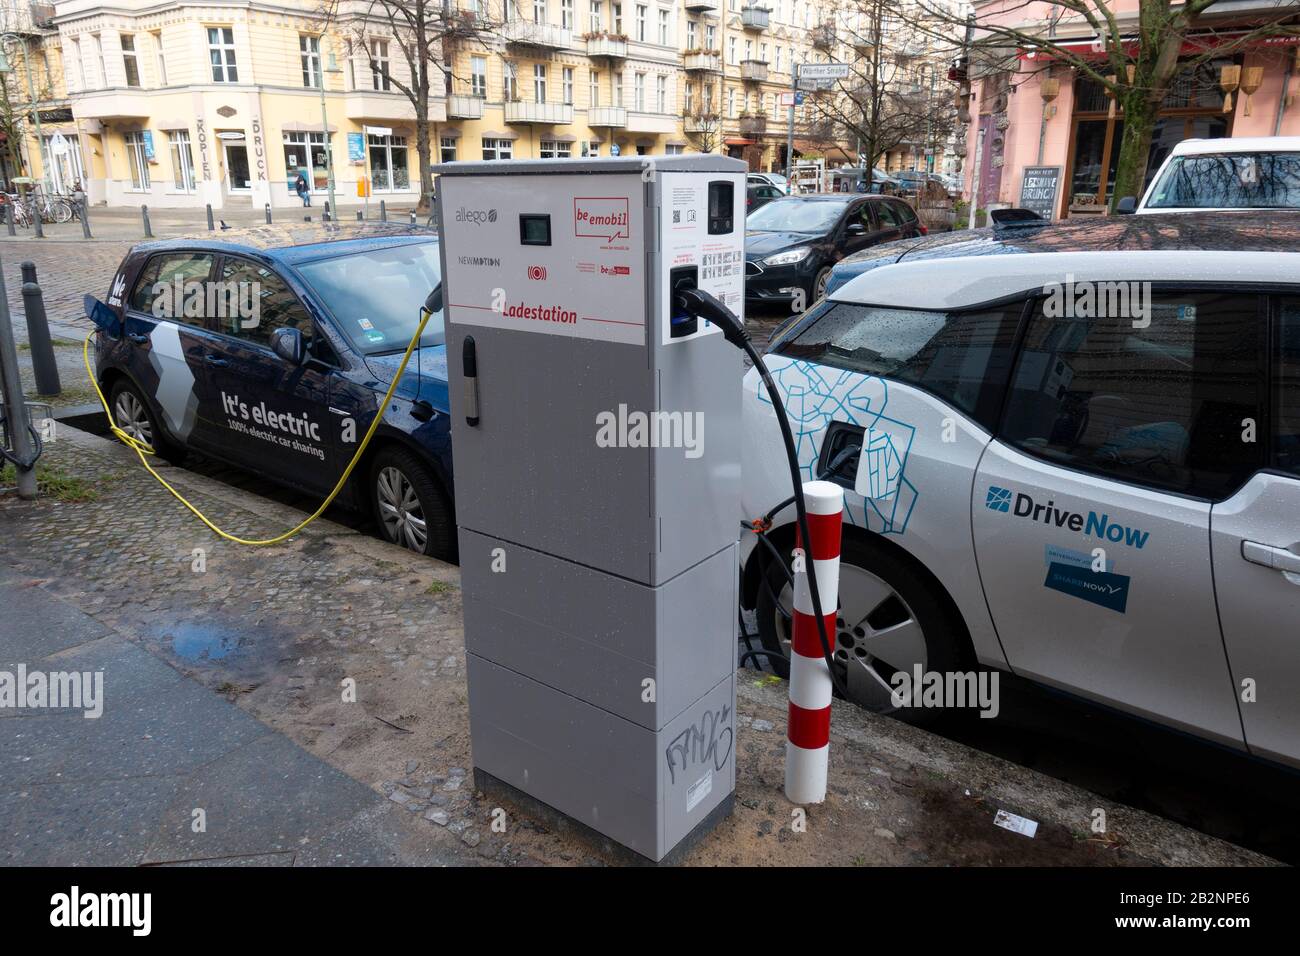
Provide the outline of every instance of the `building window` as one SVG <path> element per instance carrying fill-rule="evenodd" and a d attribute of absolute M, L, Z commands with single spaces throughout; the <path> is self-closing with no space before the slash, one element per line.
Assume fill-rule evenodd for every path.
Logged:
<path fill-rule="evenodd" d="M 670 46 L 669 27 L 669 10 L 660 9 L 658 12 L 658 43 L 663 46 Z"/>
<path fill-rule="evenodd" d="M 150 179 L 148 163 L 148 152 L 145 133 L 140 131 L 126 132 L 123 137 L 125 142 L 132 181 L 132 189 L 138 191 L 147 191 L 150 187 Z"/>
<path fill-rule="evenodd" d="M 321 71 L 320 46 L 319 36 L 300 35 L 300 53 L 303 87 L 320 88 L 324 85 Z"/>
<path fill-rule="evenodd" d="M 410 189 L 406 138 L 402 136 L 382 136 L 368 135 L 368 150 L 375 191 L 390 192 Z"/>
<path fill-rule="evenodd" d="M 589 103 L 590 107 L 599 107 L 600 103 L 599 86 L 600 73 L 592 69 L 589 73 Z"/>
<path fill-rule="evenodd" d="M 636 38 L 637 42 L 646 42 L 646 21 L 648 9 L 645 5 L 637 4 L 635 8 Z"/>
<path fill-rule="evenodd" d="M 698 25 L 696 21 L 690 19 L 687 23 L 686 45 L 687 49 L 696 49 L 696 45 L 698 32 Z"/>
<path fill-rule="evenodd" d="M 517 101 L 519 98 L 518 93 L 517 72 L 516 65 L 512 62 L 507 62 L 503 64 L 503 93 L 505 101 Z"/>
<path fill-rule="evenodd" d="M 168 82 L 161 32 L 154 32 L 151 35 L 155 52 L 157 71 L 157 82 L 159 86 L 165 87 Z"/>
<path fill-rule="evenodd" d="M 684 147 L 676 144 L 668 144 L 665 148 L 666 155 L 679 155 L 684 153 Z"/>
<path fill-rule="evenodd" d="M 127 87 L 139 87 L 141 83 L 138 62 L 134 42 L 134 36 L 129 34 L 121 34 L 120 38 L 126 83 Z"/>
<path fill-rule="evenodd" d="M 638 111 L 645 111 L 645 86 L 646 74 L 637 72 L 634 76 L 634 109 Z"/>
<path fill-rule="evenodd" d="M 562 70 L 562 102 L 567 105 L 574 105 L 574 71 L 572 67 L 564 67 Z"/>
<path fill-rule="evenodd" d="M 547 9 L 546 0 L 533 0 L 533 19 L 536 24 L 545 24 L 547 21 Z"/>
<path fill-rule="evenodd" d="M 775 61 L 774 68 L 776 72 L 782 72 L 782 47 L 778 44 L 775 48 Z"/>
<path fill-rule="evenodd" d="M 685 85 L 683 111 L 684 115 L 692 115 L 693 99 L 693 85 L 689 82 Z"/>
<path fill-rule="evenodd" d="M 212 78 L 213 82 L 238 82 L 238 77 L 232 27 L 209 27 L 207 31 Z"/>
<path fill-rule="evenodd" d="M 655 108 L 656 112 L 663 114 L 667 114 L 667 76 L 660 75 L 656 77 L 656 103 Z"/>
<path fill-rule="evenodd" d="M 729 63 L 733 65 L 737 64 L 737 41 L 736 37 L 732 36 L 728 38 L 729 40 Z"/>
<path fill-rule="evenodd" d="M 445 163 L 456 161 L 457 155 L 457 139 L 454 137 L 441 137 L 440 144 L 440 160 Z"/>
<path fill-rule="evenodd" d="M 372 78 L 372 88 L 377 91 L 387 91 L 391 90 L 389 51 L 388 41 L 384 39 L 371 39 L 369 44 Z"/>
<path fill-rule="evenodd" d="M 568 30 L 573 30 L 575 22 L 574 0 L 561 0 L 561 28 Z"/>
<path fill-rule="evenodd" d="M 476 96 L 486 97 L 487 91 L 487 67 L 486 58 L 474 55 L 471 59 L 471 93 Z"/>
<path fill-rule="evenodd" d="M 302 170 L 313 190 L 319 192 L 327 190 L 329 161 L 326 152 L 326 139 L 323 133 L 307 133 L 298 132 L 284 134 L 283 140 L 286 165 L 286 178 L 291 192 L 298 173 Z"/>
<path fill-rule="evenodd" d="M 617 107 L 621 107 L 625 105 L 624 92 L 624 80 L 622 70 L 613 72 L 613 95 L 614 101 L 612 105 Z"/>
<path fill-rule="evenodd" d="M 539 104 L 545 103 L 547 99 L 547 67 L 543 64 L 539 63 L 534 65 L 534 94 L 535 102 Z"/>
<path fill-rule="evenodd" d="M 52 152 L 53 136 L 43 136 L 43 148 L 44 168 L 48 170 L 52 188 L 55 193 L 70 193 L 82 183 L 84 175 L 78 134 L 62 134 L 65 146 L 62 152 Z"/>
<path fill-rule="evenodd" d="M 106 88 L 108 85 L 106 62 L 104 57 L 103 42 L 101 35 L 95 33 L 92 37 L 97 66 L 99 83 L 101 88 Z"/>
<path fill-rule="evenodd" d="M 617 35 L 623 35 L 623 29 L 622 3 L 617 2 L 612 4 L 612 32 Z"/>
<path fill-rule="evenodd" d="M 484 160 L 507 160 L 512 158 L 513 152 L 513 142 L 508 139 L 498 139 L 482 138 L 482 152 Z"/>
<path fill-rule="evenodd" d="M 603 4 L 602 0 L 591 0 L 589 10 L 589 32 L 594 33 L 598 33 L 602 30 L 603 24 Z"/>
<path fill-rule="evenodd" d="M 195 173 L 189 134 L 187 130 L 176 130 L 168 133 L 175 190 L 183 192 L 193 192 L 195 188 Z"/>
<path fill-rule="evenodd" d="M 735 88 L 727 88 L 727 113 L 731 118 L 736 116 Z"/>
<path fill-rule="evenodd" d="M 706 24 L 705 29 L 705 48 L 709 50 L 714 50 L 718 49 L 716 42 L 716 27 L 712 24 Z"/>
<path fill-rule="evenodd" d="M 540 158 L 571 158 L 572 154 L 572 144 L 565 142 L 546 140 L 541 140 L 540 145 L 539 154 Z"/>
<path fill-rule="evenodd" d="M 595 158 L 600 156 L 600 145 L 599 141 L 584 141 L 581 145 L 581 155 L 585 158 Z"/>

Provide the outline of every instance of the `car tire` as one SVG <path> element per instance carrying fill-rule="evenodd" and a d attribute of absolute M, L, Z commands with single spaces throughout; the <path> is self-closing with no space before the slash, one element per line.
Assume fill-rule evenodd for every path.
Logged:
<path fill-rule="evenodd" d="M 449 561 L 455 561 L 455 525 L 449 500 L 429 468 L 408 450 L 396 446 L 380 450 L 372 463 L 369 476 L 370 504 L 382 537 L 387 541 L 425 555 Z"/>
<path fill-rule="evenodd" d="M 945 673 L 972 668 L 964 632 L 940 589 L 881 543 L 855 535 L 843 537 L 840 564 L 840 588 L 836 633 L 830 636 L 838 680 L 849 688 L 849 700 L 873 712 L 892 715 L 915 726 L 930 723 L 950 712 L 937 708 L 899 707 L 889 698 L 890 678 L 899 670 L 910 674 L 915 664 L 920 663 L 923 671 Z M 789 656 L 791 585 L 774 558 L 766 567 L 767 581 L 760 584 L 755 610 L 761 642 L 766 651 Z M 788 679 L 788 664 L 779 657 L 768 658 L 778 676 Z M 884 648 L 892 661 L 867 649 Z"/>
<path fill-rule="evenodd" d="M 812 284 L 809 300 L 810 304 L 819 300 L 824 297 L 829 279 L 832 269 L 829 265 L 819 270 Z"/>
<path fill-rule="evenodd" d="M 180 465 L 188 452 L 184 447 L 168 439 L 161 429 L 154 409 L 135 385 L 126 379 L 119 379 L 113 386 L 110 392 L 109 405 L 114 423 L 125 432 L 153 449 L 156 455 L 171 464 Z"/>

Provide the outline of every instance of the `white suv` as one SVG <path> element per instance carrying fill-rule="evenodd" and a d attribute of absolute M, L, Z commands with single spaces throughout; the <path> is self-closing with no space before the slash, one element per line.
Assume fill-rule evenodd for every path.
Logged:
<path fill-rule="evenodd" d="M 1188 139 L 1177 144 L 1166 159 L 1139 203 L 1133 208 L 1132 196 L 1121 200 L 1116 211 L 1142 214 L 1239 209 L 1300 208 L 1300 137 L 1243 137 L 1206 140 Z"/>
<path fill-rule="evenodd" d="M 845 487 L 845 522 L 832 658 L 852 700 L 881 712 L 900 709 L 893 689 L 898 675 L 966 673 L 977 664 L 1002 669 L 1255 754 L 1300 766 L 1300 255 L 1300 212 L 1114 218 L 1022 230 L 965 245 L 912 240 L 777 332 L 764 361 L 784 395 L 805 479 L 830 474 Z M 742 538 L 742 604 L 753 610 L 768 651 L 789 651 L 790 588 L 786 562 L 794 545 L 793 512 L 788 505 L 774 514 L 766 548 L 750 533 Z M 743 506 L 749 519 L 764 515 L 790 495 L 788 467 L 772 407 L 753 369 L 743 383 Z"/>

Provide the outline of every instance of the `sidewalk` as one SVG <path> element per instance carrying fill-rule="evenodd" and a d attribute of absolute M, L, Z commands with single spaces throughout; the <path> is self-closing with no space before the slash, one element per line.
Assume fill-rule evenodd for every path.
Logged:
<path fill-rule="evenodd" d="M 458 570 L 321 520 L 287 544 L 256 550 L 215 539 L 142 471 L 129 451 L 115 444 L 65 427 L 44 462 L 60 479 L 62 495 L 30 503 L 0 497 L 0 602 L 0 669 L 104 669 L 105 716 L 95 721 L 68 714 L 0 716 L 0 861 L 7 863 L 173 862 L 586 864 L 616 859 L 573 833 L 551 830 L 506 805 L 506 832 L 491 829 L 493 803 L 472 791 Z M 783 790 L 785 684 L 744 669 L 739 672 L 736 811 L 687 856 L 694 865 L 1267 864 L 1267 859 L 908 726 L 835 705 L 829 798 L 808 809 L 807 832 L 796 832 Z M 292 525 L 299 513 L 185 471 L 169 467 L 167 477 L 220 525 L 243 535 L 266 536 Z M 1039 821 L 1033 840 L 992 825 L 999 808 Z M 1088 833 L 1094 808 L 1105 808 L 1110 830 L 1103 839 Z M 192 832 L 193 810 L 206 810 L 207 832 Z"/>

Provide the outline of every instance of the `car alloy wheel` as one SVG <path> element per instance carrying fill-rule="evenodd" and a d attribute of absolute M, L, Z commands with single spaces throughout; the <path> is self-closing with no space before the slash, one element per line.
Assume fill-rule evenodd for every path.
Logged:
<path fill-rule="evenodd" d="M 377 505 L 387 539 L 424 555 L 428 540 L 428 530 L 423 506 L 412 482 L 397 466 L 389 465 L 379 469 L 376 480 Z"/>
<path fill-rule="evenodd" d="M 132 438 L 141 442 L 150 448 L 154 448 L 153 426 L 144 404 L 134 392 L 128 389 L 122 389 L 118 393 L 114 402 L 114 418 L 116 425 Z"/>
<path fill-rule="evenodd" d="M 925 635 L 917 616 L 897 591 L 877 575 L 853 564 L 841 563 L 835 634 L 828 635 L 832 642 L 832 657 L 844 681 L 850 701 L 876 713 L 890 713 L 898 709 L 892 700 L 890 678 L 899 671 L 911 674 L 917 664 L 925 671 L 928 659 Z M 792 607 L 792 587 L 787 583 L 779 595 L 780 609 L 773 611 L 775 629 L 785 653 L 790 655 L 790 621 L 786 616 Z"/>
<path fill-rule="evenodd" d="M 818 301 L 825 297 L 831 271 L 829 268 L 825 268 L 818 273 L 814 282 L 813 297 L 813 301 Z"/>

